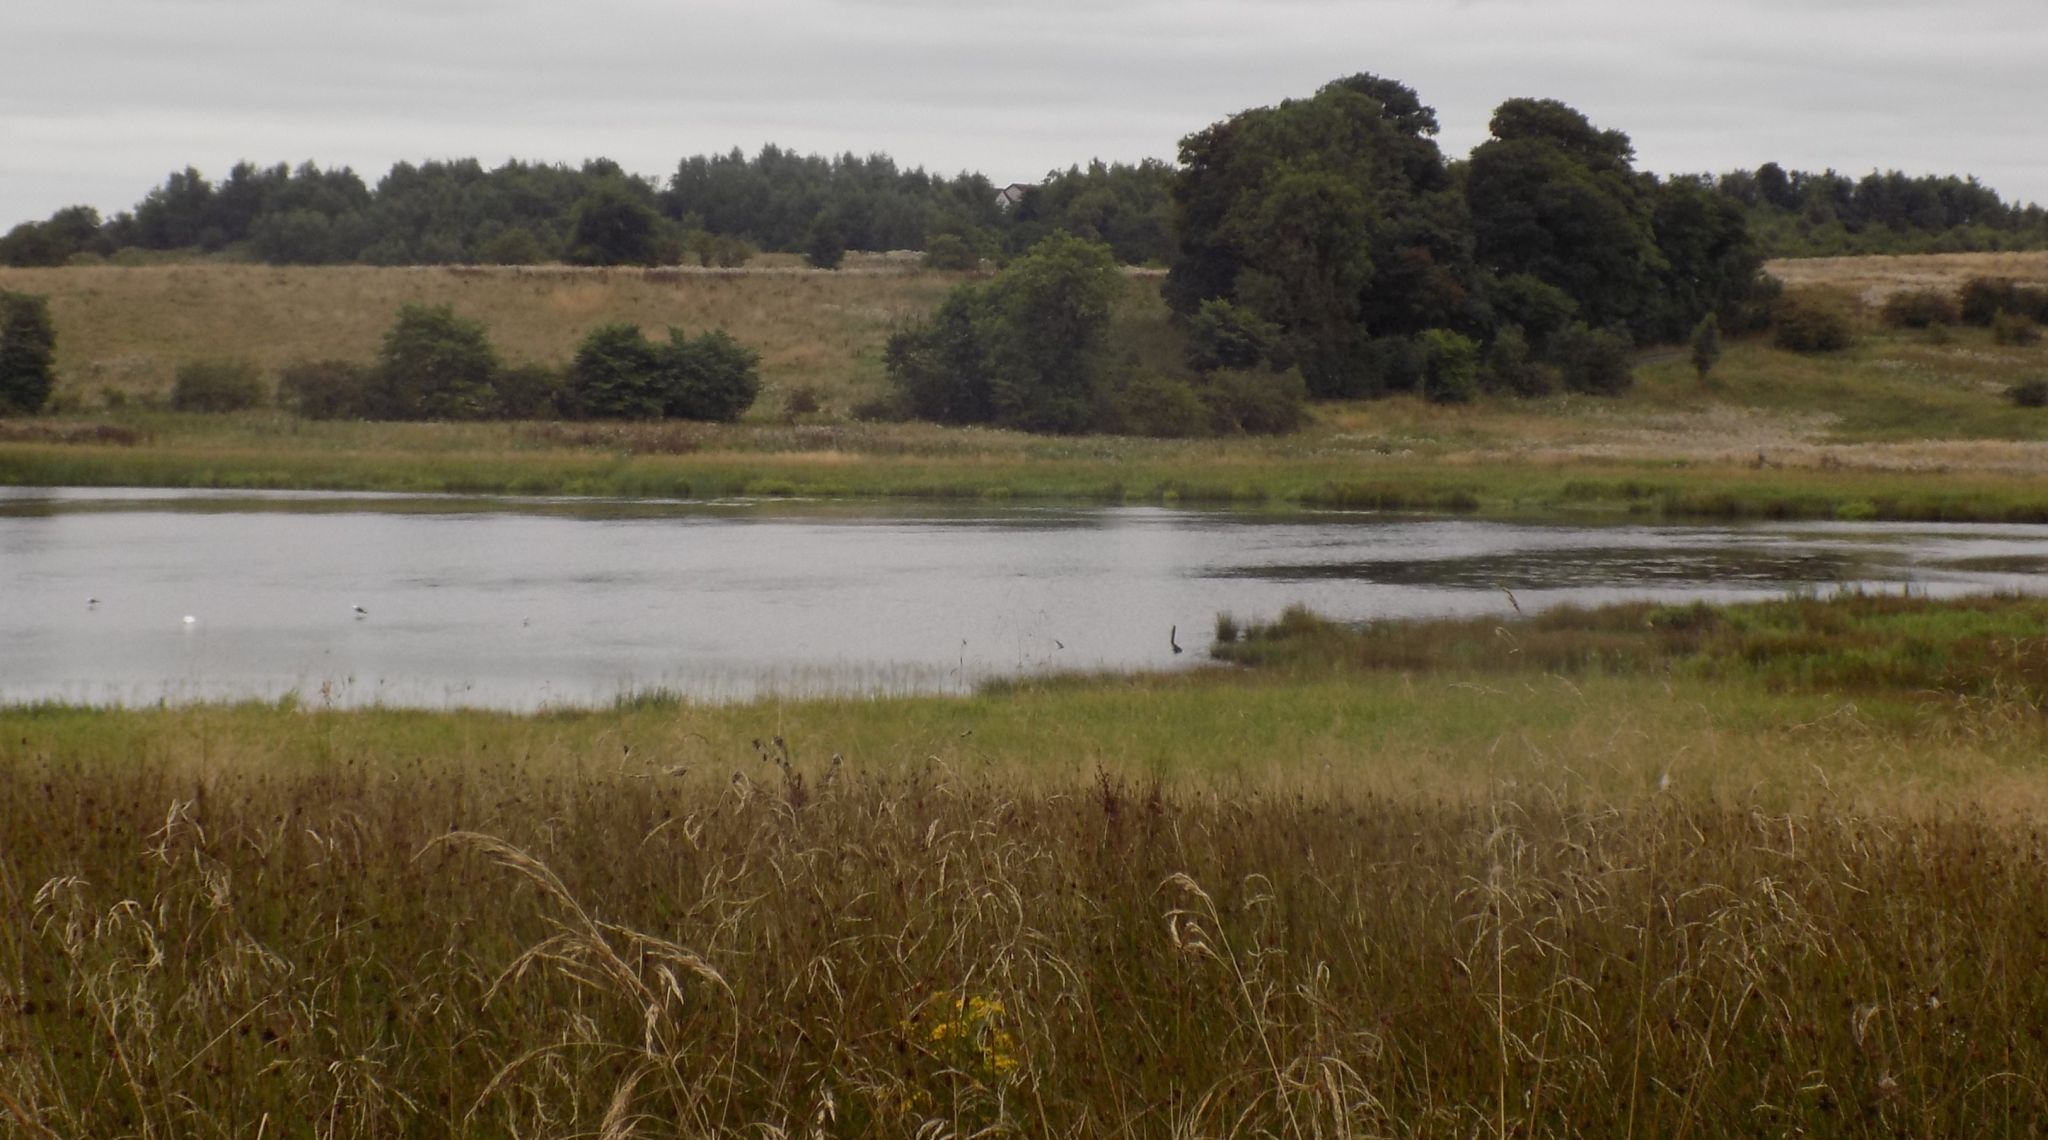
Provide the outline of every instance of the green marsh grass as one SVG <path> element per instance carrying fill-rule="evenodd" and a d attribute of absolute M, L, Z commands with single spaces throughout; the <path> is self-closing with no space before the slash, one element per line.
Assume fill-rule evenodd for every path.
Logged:
<path fill-rule="evenodd" d="M 0 1121 L 27 1136 L 1477 1136 L 2031 1133 L 2048 1113 L 2047 893 L 2043 893 L 2041 603 L 1839 598 L 1748 607 L 1620 608 L 1507 621 L 1338 630 L 1302 612 L 1231 642 L 1301 651 L 1174 676 L 1017 682 L 966 698 L 786 701 L 706 708 L 664 699 L 537 715 L 328 710 L 308 701 L 114 711 L 42 706 L 0 710 L 0 904 L 19 919 L 0 925 Z M 1858 668 L 1856 654 L 1906 642 L 1911 670 Z"/>

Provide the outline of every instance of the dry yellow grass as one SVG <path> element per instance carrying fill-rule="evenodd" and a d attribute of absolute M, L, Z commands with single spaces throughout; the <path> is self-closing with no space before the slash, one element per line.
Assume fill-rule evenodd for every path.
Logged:
<path fill-rule="evenodd" d="M 2048 251 L 1973 253 L 1783 259 L 1767 263 L 1766 271 L 1789 286 L 1828 286 L 1851 292 L 1876 305 L 1893 293 L 1909 289 L 1955 289 L 1971 277 L 2009 278 L 2029 282 L 2048 283 Z"/>
<path fill-rule="evenodd" d="M 849 403 L 881 379 L 879 350 L 893 324 L 930 309 L 960 275 L 923 272 L 899 262 L 868 258 L 836 273 L 775 266 L 728 270 L 679 269 L 274 267 L 223 264 L 144 267 L 72 267 L 50 270 L 0 269 L 0 289 L 48 295 L 58 334 L 59 391 L 95 403 L 106 388 L 141 397 L 166 394 L 179 363 L 222 354 L 247 358 L 266 370 L 306 358 L 371 359 L 400 304 L 452 305 L 459 314 L 483 321 L 502 354 L 511 362 L 565 362 L 588 330 L 606 322 L 635 321 L 657 336 L 670 324 L 697 333 L 716 326 L 761 351 L 765 405 L 779 406 L 781 393 L 796 384 L 818 387 L 836 403 Z"/>

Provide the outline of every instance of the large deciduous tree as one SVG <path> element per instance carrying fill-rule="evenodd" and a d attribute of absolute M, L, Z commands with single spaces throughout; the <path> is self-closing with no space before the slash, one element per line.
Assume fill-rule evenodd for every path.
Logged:
<path fill-rule="evenodd" d="M 1046 238 L 985 286 L 965 285 L 954 290 L 930 319 L 892 336 L 886 350 L 886 364 L 908 411 L 917 416 L 951 423 L 989 423 L 1031 431 L 1074 432 L 1089 427 L 1110 376 L 1108 329 L 1124 281 L 1107 246 L 1068 235 Z"/>
<path fill-rule="evenodd" d="M 1243 112 L 1182 140 L 1182 171 L 1174 186 L 1181 246 L 1169 276 L 1166 297 L 1177 311 L 1192 316 L 1206 300 L 1226 300 L 1277 329 L 1277 348 L 1302 368 L 1312 392 L 1323 396 L 1365 394 L 1385 386 L 1371 341 L 1409 336 L 1431 327 L 1468 327 L 1474 323 L 1471 252 L 1454 186 L 1435 142 L 1436 118 L 1411 89 L 1391 80 L 1364 74 L 1330 83 L 1311 98 Z"/>
<path fill-rule="evenodd" d="M 1582 114 L 1553 99 L 1514 99 L 1500 105 L 1491 122 L 1491 137 L 1472 152 L 1466 175 L 1466 192 L 1478 261 L 1499 276 L 1527 274 L 1561 291 L 1575 302 L 1578 317 L 1595 327 L 1637 323 L 1668 264 L 1657 244 L 1654 226 L 1655 184 L 1632 171 L 1633 148 L 1625 133 L 1594 128 Z"/>

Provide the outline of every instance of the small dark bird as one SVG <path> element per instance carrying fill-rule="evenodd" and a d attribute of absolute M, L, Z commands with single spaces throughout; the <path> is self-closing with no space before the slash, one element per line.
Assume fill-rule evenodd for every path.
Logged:
<path fill-rule="evenodd" d="M 1503 587 L 1503 591 L 1514 610 L 1518 615 L 1523 612 L 1515 596 L 1510 589 Z"/>
<path fill-rule="evenodd" d="M 87 600 L 87 604 L 88 608 L 95 608 L 99 603 L 99 599 L 96 597 L 89 597 Z"/>
<path fill-rule="evenodd" d="M 1063 651 L 1065 647 L 1063 642 L 1058 639 L 1054 639 L 1055 641 L 1056 648 Z"/>
<path fill-rule="evenodd" d="M 1183 648 L 1177 643 L 1177 625 L 1170 627 L 1169 641 L 1173 653 L 1177 655 L 1184 652 Z"/>
<path fill-rule="evenodd" d="M 359 604 L 352 607 L 355 617 L 359 620 L 368 616 L 368 611 Z"/>

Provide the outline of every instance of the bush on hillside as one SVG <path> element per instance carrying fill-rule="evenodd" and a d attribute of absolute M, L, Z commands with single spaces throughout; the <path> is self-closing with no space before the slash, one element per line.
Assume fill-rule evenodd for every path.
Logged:
<path fill-rule="evenodd" d="M 567 410 L 575 417 L 589 419 L 651 419 L 660 417 L 664 402 L 659 377 L 661 353 L 636 324 L 620 322 L 603 325 L 585 335 L 568 370 L 565 392 Z"/>
<path fill-rule="evenodd" d="M 381 346 L 375 391 L 366 414 L 372 418 L 402 420 L 458 420 L 487 418 L 498 413 L 495 387 L 500 363 L 481 322 L 458 317 L 450 306 L 402 305 Z"/>
<path fill-rule="evenodd" d="M 2007 346 L 2024 346 L 2036 344 L 2041 340 L 2040 328 L 2030 316 L 2014 312 L 2000 312 L 1994 316 L 1990 326 L 1993 339 L 1996 344 Z"/>
<path fill-rule="evenodd" d="M 478 250 L 479 259 L 483 264 L 517 266 L 540 264 L 548 259 L 547 252 L 532 232 L 525 227 L 515 226 L 504 229 L 483 243 Z"/>
<path fill-rule="evenodd" d="M 1555 369 L 1535 359 L 1520 325 L 1509 324 L 1501 327 L 1485 350 L 1479 375 L 1480 386 L 1487 391 L 1530 397 L 1549 395 L 1557 389 L 1559 380 Z"/>
<path fill-rule="evenodd" d="M 973 247 L 962 237 L 956 234 L 944 233 L 934 235 L 928 239 L 922 260 L 924 268 L 936 270 L 955 271 L 972 270 L 978 268 L 980 259 Z"/>
<path fill-rule="evenodd" d="M 558 415 L 567 384 L 563 368 L 537 363 L 530 363 L 503 369 L 496 378 L 495 385 L 499 415 L 509 419 L 548 419 Z"/>
<path fill-rule="evenodd" d="M 1897 292 L 1888 297 L 1880 311 L 1880 319 L 1887 327 L 1920 329 L 1958 324 L 1961 319 L 1961 311 L 1955 298 L 1945 291 L 1936 289 L 1916 289 Z"/>
<path fill-rule="evenodd" d="M 1780 348 L 1803 353 L 1838 352 L 1851 346 L 1855 338 L 1853 321 L 1847 300 L 1831 291 L 1808 290 L 1787 290 L 1780 298 L 1773 312 L 1773 342 Z"/>
<path fill-rule="evenodd" d="M 179 365 L 175 372 L 171 400 L 172 409 L 180 411 L 219 413 L 251 409 L 267 403 L 269 396 L 258 368 L 247 360 L 235 358 L 219 358 L 190 361 Z"/>
<path fill-rule="evenodd" d="M 280 370 L 277 386 L 277 400 L 281 407 L 305 418 L 320 420 L 369 418 L 374 375 L 371 369 L 353 362 L 337 360 L 308 360 L 291 363 Z"/>
<path fill-rule="evenodd" d="M 1213 415 L 1211 407 L 1187 380 L 1149 371 L 1139 371 L 1105 392 L 1094 423 L 1098 430 L 1119 434 L 1161 438 L 1186 438 L 1211 434 Z"/>
<path fill-rule="evenodd" d="M 828 218 L 820 218 L 812 226 L 807 236 L 804 251 L 806 263 L 814 269 L 835 270 L 842 265 L 846 252 L 843 236 L 838 225 Z"/>
<path fill-rule="evenodd" d="M 718 329 L 690 339 L 679 329 L 670 328 L 668 343 L 658 345 L 647 338 L 636 324 L 616 323 L 596 328 L 585 339 L 567 373 L 562 402 L 568 412 L 581 418 L 650 419 L 665 417 L 721 421 L 734 421 L 751 406 L 759 391 L 758 355 Z"/>
<path fill-rule="evenodd" d="M 1460 333 L 1443 329 L 1428 329 L 1418 336 L 1426 360 L 1420 392 L 1429 403 L 1469 403 L 1478 393 L 1481 358 L 1478 344 Z"/>
<path fill-rule="evenodd" d="M 2011 402 L 2020 407 L 2037 408 L 2048 406 L 2048 378 L 2037 377 L 2018 382 L 2008 389 L 2007 395 Z"/>
<path fill-rule="evenodd" d="M 1557 368 L 1562 385 L 1567 391 L 1606 396 L 1621 395 L 1633 385 L 1633 348 L 1626 336 L 1612 331 L 1591 329 L 1582 324 L 1575 324 L 1552 337 L 1550 355 Z"/>
<path fill-rule="evenodd" d="M 1108 334 L 1114 307 L 1124 288 L 1124 279 L 1106 245 L 1063 234 L 1045 239 L 985 284 L 965 284 L 952 291 L 932 316 L 894 333 L 885 348 L 885 365 L 907 408 L 920 417 L 949 423 L 987 423 L 1028 431 L 1065 433 L 1104 428 L 1100 418 L 1112 385 L 1126 378 L 1111 369 Z"/>
<path fill-rule="evenodd" d="M 1211 428 L 1219 434 L 1287 434 L 1302 428 L 1309 420 L 1309 390 L 1301 370 L 1291 367 L 1283 371 L 1224 369 L 1205 376 L 1200 394 L 1210 411 Z"/>
<path fill-rule="evenodd" d="M 738 420 L 757 398 L 760 386 L 758 373 L 759 353 L 744 346 L 723 331 L 715 329 L 689 339 L 678 329 L 670 328 L 670 342 L 664 351 L 664 415 L 677 418 L 729 422 Z"/>
<path fill-rule="evenodd" d="M 45 296 L 0 291 L 0 414 L 34 413 L 42 409 L 49 399 L 54 383 L 54 349 L 56 337 Z"/>

